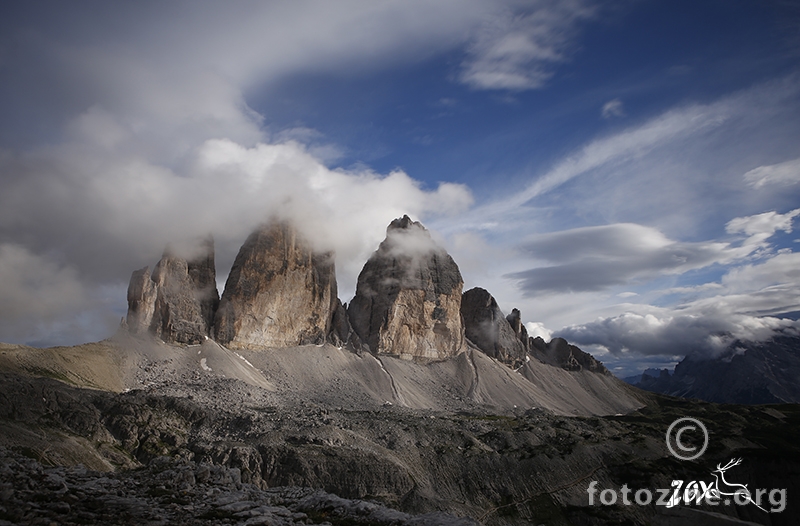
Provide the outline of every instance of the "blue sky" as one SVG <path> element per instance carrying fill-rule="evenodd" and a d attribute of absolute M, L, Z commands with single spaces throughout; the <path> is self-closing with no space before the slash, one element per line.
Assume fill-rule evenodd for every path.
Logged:
<path fill-rule="evenodd" d="M 715 354 L 735 339 L 765 340 L 778 331 L 797 331 L 800 291 L 797 224 L 800 205 L 800 9 L 791 2 L 729 1 L 444 1 L 434 2 L 157 2 L 5 3 L 0 9 L 0 275 L 0 341 L 45 345 L 78 343 L 108 336 L 125 312 L 125 290 L 131 270 L 155 263 L 166 242 L 187 241 L 210 231 L 216 236 L 221 287 L 239 244 L 253 227 L 273 215 L 292 219 L 322 248 L 336 249 L 341 299 L 351 298 L 359 269 L 380 241 L 390 220 L 405 213 L 423 221 L 460 264 L 466 287 L 481 286 L 492 292 L 505 312 L 518 307 L 532 332 L 564 336 L 598 356 L 621 376 L 648 366 L 670 365 L 690 350 Z"/>

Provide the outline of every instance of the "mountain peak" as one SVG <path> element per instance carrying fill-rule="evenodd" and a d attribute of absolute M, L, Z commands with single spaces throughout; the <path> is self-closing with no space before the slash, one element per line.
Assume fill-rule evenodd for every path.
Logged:
<path fill-rule="evenodd" d="M 255 230 L 247 239 L 239 251 L 227 280 L 221 301 L 215 317 L 215 337 L 219 342 L 234 348 L 285 347 L 325 341 L 338 303 L 334 256 L 331 252 L 317 253 L 295 228 L 287 222 L 271 222 Z"/>
<path fill-rule="evenodd" d="M 460 353 L 464 342 L 464 332 L 460 310 L 463 281 L 457 265 L 450 255 L 434 241 L 424 226 L 405 215 L 389 223 L 386 238 L 365 265 L 358 279 L 356 294 L 349 306 L 348 315 L 355 331 L 372 352 L 398 355 L 407 358 L 442 359 Z"/>

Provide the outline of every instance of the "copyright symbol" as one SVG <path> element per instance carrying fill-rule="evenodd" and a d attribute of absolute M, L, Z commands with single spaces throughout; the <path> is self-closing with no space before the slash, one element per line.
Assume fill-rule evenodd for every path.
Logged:
<path fill-rule="evenodd" d="M 701 456 L 705 451 L 708 445 L 709 437 L 708 432 L 703 423 L 696 419 L 688 417 L 676 419 L 669 427 L 666 434 L 666 441 L 669 451 L 677 458 L 681 460 L 692 460 Z M 682 442 L 682 434 L 687 431 L 695 431 L 699 428 L 702 429 L 704 440 L 702 448 L 698 450 L 696 446 L 687 445 Z M 677 448 L 681 453 L 677 452 L 673 447 L 673 440 Z"/>

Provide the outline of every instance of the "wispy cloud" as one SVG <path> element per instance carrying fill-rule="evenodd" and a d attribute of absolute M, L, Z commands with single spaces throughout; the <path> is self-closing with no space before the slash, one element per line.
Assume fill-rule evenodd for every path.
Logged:
<path fill-rule="evenodd" d="M 749 185 L 757 189 L 768 185 L 787 186 L 800 183 L 800 158 L 776 164 L 761 166 L 753 169 L 745 173 L 743 177 L 745 182 Z"/>
<path fill-rule="evenodd" d="M 571 191 L 570 198 L 574 200 L 575 214 L 580 215 L 582 209 L 638 219 L 643 216 L 656 217 L 664 224 L 668 221 L 683 222 L 680 226 L 683 230 L 697 226 L 688 222 L 700 220 L 706 214 L 727 205 L 720 202 L 719 207 L 707 207 L 708 199 L 724 197 L 740 201 L 747 189 L 741 180 L 708 174 L 711 169 L 721 172 L 730 168 L 722 166 L 720 151 L 733 158 L 758 148 L 756 141 L 775 141 L 764 137 L 764 132 L 784 107 L 792 108 L 799 91 L 793 76 L 730 94 L 706 104 L 683 104 L 612 134 L 596 138 L 553 162 L 548 168 L 532 167 L 525 174 L 530 182 L 520 188 L 478 206 L 466 217 L 440 226 L 447 231 L 498 229 L 508 229 L 514 222 L 531 224 L 530 217 Z M 698 178 L 715 179 L 715 186 L 697 184 Z M 752 136 L 751 144 L 740 145 L 741 135 Z M 716 163 L 721 165 L 713 168 L 708 163 Z"/>
<path fill-rule="evenodd" d="M 666 238 L 659 230 L 634 224 L 617 224 L 604 226 L 582 228 L 531 237 L 522 247 L 532 258 L 556 263 L 506 275 L 511 279 L 518 280 L 520 289 L 527 295 L 561 292 L 595 291 L 670 274 L 680 274 L 716 263 L 726 263 L 751 253 L 754 248 L 741 249 L 732 247 L 728 244 L 715 242 L 695 243 L 679 242 Z"/>
<path fill-rule="evenodd" d="M 625 113 L 622 102 L 619 98 L 607 102 L 603 106 L 601 110 L 601 114 L 604 119 L 610 119 L 625 116 Z"/>
<path fill-rule="evenodd" d="M 473 42 L 470 46 L 459 77 L 460 81 L 476 89 L 508 90 L 517 91 L 540 88 L 553 76 L 553 66 L 566 60 L 574 45 L 572 38 L 577 31 L 579 23 L 595 16 L 596 10 L 586 2 L 578 0 L 560 1 L 540 1 L 529 4 L 523 12 L 508 10 L 490 19 L 479 28 Z"/>
<path fill-rule="evenodd" d="M 714 356 L 726 350 L 731 343 L 737 340 L 761 341 L 771 338 L 778 331 L 788 331 L 793 334 L 800 334 L 800 322 L 780 316 L 800 309 L 800 254 L 782 250 L 755 262 L 742 262 L 730 268 L 722 277 L 719 283 L 705 283 L 698 286 L 664 291 L 671 294 L 680 293 L 702 297 L 671 307 L 655 307 L 647 304 L 629 305 L 624 313 L 608 317 L 602 317 L 592 322 L 572 325 L 556 332 L 561 336 L 585 345 L 599 345 L 616 354 L 628 351 L 642 355 L 670 357 L 694 352 Z"/>
<path fill-rule="evenodd" d="M 725 242 L 681 242 L 669 239 L 656 229 L 635 224 L 618 224 L 581 228 L 546 234 L 531 236 L 520 248 L 533 259 L 555 264 L 541 266 L 507 275 L 510 279 L 519 280 L 521 290 L 526 294 L 544 294 L 558 292 L 596 291 L 619 285 L 625 285 L 667 275 L 678 275 L 715 264 L 727 265 L 769 248 L 768 239 L 777 231 L 792 232 L 792 220 L 800 214 L 800 208 L 784 214 L 772 212 L 731 219 L 726 228 L 729 234 L 745 234 L 747 238 Z"/>

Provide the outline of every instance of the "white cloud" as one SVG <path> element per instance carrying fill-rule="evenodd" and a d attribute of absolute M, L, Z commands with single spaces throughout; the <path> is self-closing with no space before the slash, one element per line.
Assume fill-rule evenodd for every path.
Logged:
<path fill-rule="evenodd" d="M 459 223 L 458 229 L 474 228 L 480 224 L 487 224 L 501 217 L 508 218 L 524 208 L 529 201 L 556 189 L 575 178 L 609 166 L 617 167 L 622 164 L 645 156 L 655 149 L 718 127 L 729 118 L 730 110 L 728 101 L 706 106 L 695 105 L 668 111 L 642 124 L 613 135 L 591 141 L 576 152 L 556 162 L 554 166 L 533 180 L 529 185 L 507 197 L 479 206 L 466 220 Z"/>
<path fill-rule="evenodd" d="M 794 218 L 800 215 L 800 209 L 795 209 L 785 214 L 781 214 L 773 211 L 751 216 L 734 218 L 726 224 L 726 231 L 729 233 L 744 233 L 748 235 L 748 239 L 743 242 L 747 245 L 761 244 L 775 233 L 780 230 L 788 233 L 792 233 L 792 223 Z"/>
<path fill-rule="evenodd" d="M 732 177 L 730 172 L 766 147 L 790 150 L 794 148 L 789 139 L 767 135 L 764 131 L 776 126 L 776 115 L 794 114 L 799 85 L 791 76 L 777 81 L 754 86 L 705 104 L 682 104 L 613 134 L 598 137 L 547 165 L 537 164 L 515 176 L 530 183 L 475 208 L 468 216 L 440 226 L 447 232 L 481 229 L 493 224 L 497 233 L 508 229 L 515 224 L 525 224 L 528 230 L 546 231 L 563 228 L 568 218 L 577 223 L 646 222 L 674 235 L 696 234 L 709 220 L 717 222 L 733 208 L 748 205 L 747 212 L 758 206 L 762 209 L 775 206 L 770 200 L 756 198 L 739 177 Z M 561 214 L 552 213 L 555 208 L 561 209 Z"/>
<path fill-rule="evenodd" d="M 639 294 L 634 292 L 628 291 L 624 292 L 622 292 L 617 294 L 616 296 L 625 299 L 638 296 Z"/>
<path fill-rule="evenodd" d="M 0 233 L 34 260 L 50 261 L 48 254 L 55 253 L 89 296 L 104 286 L 124 286 L 132 269 L 156 262 L 164 245 L 212 232 L 216 238 L 218 275 L 224 277 L 240 244 L 252 228 L 273 215 L 292 219 L 321 248 L 336 250 L 341 296 L 347 300 L 363 263 L 383 238 L 388 222 L 404 214 L 423 219 L 461 212 L 473 202 L 466 186 L 444 182 L 430 191 L 401 170 L 381 175 L 366 168 L 333 170 L 325 165 L 343 155 L 341 149 L 313 129 L 300 126 L 287 130 L 269 130 L 263 117 L 247 106 L 244 93 L 268 92 L 273 83 L 297 73 L 350 72 L 368 68 L 384 68 L 462 46 L 471 36 L 474 27 L 506 8 L 493 2 L 439 2 L 393 1 L 377 3 L 341 2 L 240 3 L 235 6 L 189 2 L 170 7 L 157 4 L 120 8 L 109 21 L 107 11 L 54 6 L 61 10 L 59 28 L 42 28 L 41 39 L 18 39 L 14 59 L 3 72 L 3 91 L 24 116 L 44 119 L 34 125 L 50 131 L 49 144 L 0 154 L 3 190 L 0 194 Z M 34 316 L 26 316 L 18 332 L 0 331 L 0 340 L 25 338 Z M 22 266 L 7 267 L 8 279 L 23 279 Z M 52 308 L 68 314 L 81 306 L 57 302 Z M 31 91 L 30 78 L 51 88 Z M 24 127 L 31 123 L 6 121 L 0 127 Z M 9 39 L 19 34 L 0 35 L 0 48 Z M 112 30 L 118 20 L 125 19 L 124 30 Z M 113 308 L 124 307 L 124 292 Z M 69 277 L 54 266 L 54 276 Z"/>
<path fill-rule="evenodd" d="M 601 114 L 603 118 L 608 119 L 625 116 L 625 112 L 623 108 L 623 105 L 621 100 L 617 98 L 607 102 L 604 104 L 601 110 Z"/>
<path fill-rule="evenodd" d="M 585 2 L 577 0 L 559 2 L 543 1 L 531 3 L 527 12 L 520 13 L 508 10 L 491 19 L 480 27 L 463 64 L 459 80 L 475 89 L 527 90 L 541 87 L 551 78 L 553 65 L 565 61 L 570 50 L 571 39 L 579 22 L 594 17 L 595 11 Z"/>
<path fill-rule="evenodd" d="M 704 284 L 698 287 L 664 291 L 668 293 L 687 293 L 703 297 L 672 307 L 654 307 L 650 305 L 628 305 L 626 311 L 617 315 L 599 318 L 592 322 L 568 326 L 555 334 L 585 345 L 602 345 L 617 354 L 628 351 L 644 355 L 682 356 L 690 352 L 702 352 L 715 355 L 725 350 L 730 343 L 736 340 L 763 341 L 775 335 L 776 331 L 788 331 L 793 334 L 800 334 L 800 322 L 781 317 L 782 313 L 800 311 L 800 254 L 781 252 L 758 263 L 752 263 L 734 267 L 723 276 L 720 283 Z"/>
<path fill-rule="evenodd" d="M 760 166 L 745 173 L 743 177 L 744 181 L 749 185 L 757 189 L 767 185 L 788 186 L 800 182 L 800 158 L 795 159 L 776 164 Z"/>
<path fill-rule="evenodd" d="M 16 238 L 33 240 L 28 248 L 35 254 L 55 250 L 71 265 L 98 283 L 126 280 L 132 269 L 154 263 L 166 243 L 189 239 L 212 232 L 218 242 L 218 273 L 224 277 L 240 243 L 255 226 L 271 217 L 291 219 L 320 249 L 336 251 L 341 294 L 346 299 L 353 292 L 355 280 L 363 264 L 385 235 L 385 228 L 392 219 L 407 214 L 417 218 L 462 212 L 473 202 L 468 188 L 447 182 L 432 190 L 423 190 L 419 183 L 400 170 L 384 175 L 365 170 L 330 170 L 298 143 L 258 144 L 250 148 L 229 140 L 208 140 L 198 147 L 180 170 L 151 163 L 139 156 L 97 154 L 84 157 L 85 145 L 67 146 L 41 154 L 28 156 L 4 167 L 21 175 L 8 183 L 0 198 L 0 228 L 12 229 Z"/>
<path fill-rule="evenodd" d="M 555 334 L 581 345 L 602 345 L 614 354 L 633 352 L 640 355 L 683 356 L 690 353 L 704 353 L 711 356 L 720 355 L 734 340 L 762 341 L 771 337 L 779 330 L 800 331 L 800 322 L 772 317 L 757 317 L 740 314 L 717 308 L 701 312 L 685 313 L 676 312 L 665 309 L 657 313 L 640 314 L 632 312 L 609 318 L 601 318 L 593 322 L 564 328 Z"/>
<path fill-rule="evenodd" d="M 748 264 L 730 270 L 722 279 L 722 283 L 729 291 L 739 293 L 760 291 L 785 284 L 791 284 L 794 296 L 789 296 L 794 305 L 800 305 L 800 253 L 782 252 L 758 264 Z M 793 305 L 780 305 L 782 309 Z"/>
<path fill-rule="evenodd" d="M 546 342 L 551 341 L 552 337 L 552 331 L 546 328 L 542 323 L 536 322 L 526 322 L 525 326 L 529 336 L 535 338 L 540 337 Z"/>

